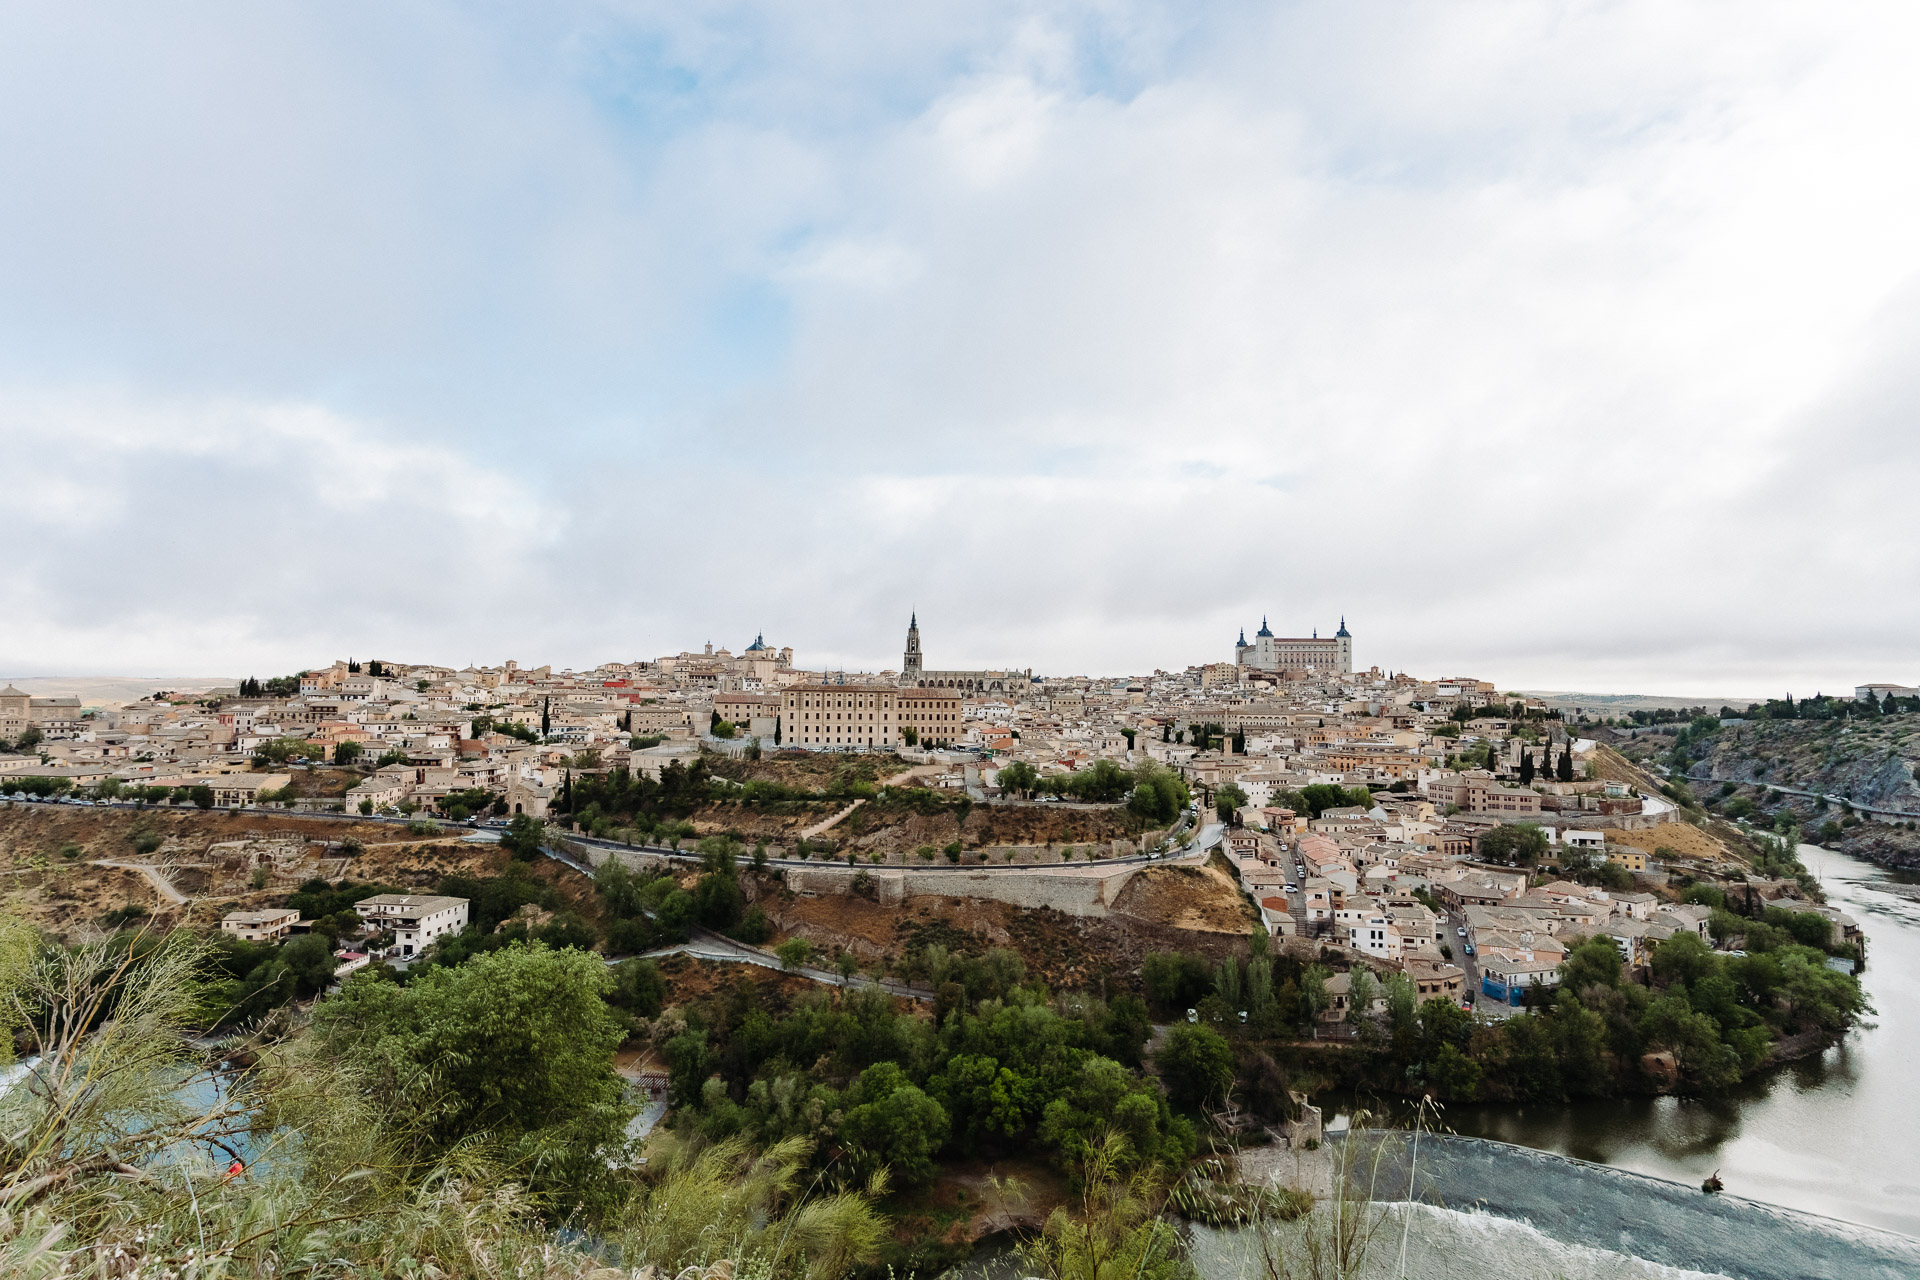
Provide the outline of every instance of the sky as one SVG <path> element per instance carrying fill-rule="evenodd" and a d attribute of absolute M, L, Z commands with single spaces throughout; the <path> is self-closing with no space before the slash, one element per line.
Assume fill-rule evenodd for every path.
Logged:
<path fill-rule="evenodd" d="M 1360 666 L 1495 680 L 1504 687 L 1778 696 L 1920 677 L 1920 9 L 1905 3 L 1200 3 L 592 3 L 66 4 L 5 0 L 0 17 L 0 674 L 277 673 L 346 657 L 584 667 L 766 637 L 808 667 L 892 668 L 917 610 L 929 665 L 1119 674 L 1229 659 L 1239 628 L 1327 634 L 1346 618 Z"/>

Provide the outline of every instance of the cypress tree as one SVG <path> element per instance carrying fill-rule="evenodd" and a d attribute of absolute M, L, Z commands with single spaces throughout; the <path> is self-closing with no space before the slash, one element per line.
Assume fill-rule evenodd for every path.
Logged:
<path fill-rule="evenodd" d="M 1534 762 L 1530 750 L 1523 749 L 1520 764 L 1520 781 L 1523 786 L 1531 784 L 1534 774 Z"/>
<path fill-rule="evenodd" d="M 1559 760 L 1557 776 L 1559 781 L 1568 782 L 1573 781 L 1573 770 L 1571 756 L 1571 741 L 1565 747 Z"/>

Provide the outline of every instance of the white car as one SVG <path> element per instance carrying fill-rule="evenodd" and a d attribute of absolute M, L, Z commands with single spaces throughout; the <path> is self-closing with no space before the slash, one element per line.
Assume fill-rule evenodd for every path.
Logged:
<path fill-rule="evenodd" d="M 1467 937 L 1467 929 L 1463 926 L 1457 928 L 1457 936 L 1463 939 Z"/>

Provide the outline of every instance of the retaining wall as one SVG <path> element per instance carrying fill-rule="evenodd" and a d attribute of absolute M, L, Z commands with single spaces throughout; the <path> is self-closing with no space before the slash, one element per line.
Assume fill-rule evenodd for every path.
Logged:
<path fill-rule="evenodd" d="M 1040 871 L 920 871 L 879 867 L 854 868 L 824 864 L 818 867 L 786 868 L 786 885 L 798 894 L 823 895 L 849 893 L 855 876 L 864 873 L 870 877 L 882 905 L 898 905 L 913 896 L 970 897 L 998 901 L 1024 908 L 1049 908 L 1070 916 L 1103 917 L 1139 868 L 1135 866 L 1116 867 L 1104 872 L 1080 870 L 1071 874 Z"/>

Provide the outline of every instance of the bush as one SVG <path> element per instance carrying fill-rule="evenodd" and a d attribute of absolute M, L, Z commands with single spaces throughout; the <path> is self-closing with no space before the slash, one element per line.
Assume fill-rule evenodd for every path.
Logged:
<path fill-rule="evenodd" d="M 762 907 L 756 904 L 748 910 L 737 926 L 728 931 L 730 936 L 741 942 L 756 946 L 765 942 L 772 936 L 773 928 Z"/>
<path fill-rule="evenodd" d="M 1155 1059 L 1173 1105 L 1192 1110 L 1223 1099 L 1234 1079 L 1234 1062 L 1232 1050 L 1226 1040 L 1208 1027 L 1181 1023 L 1172 1028 Z"/>

